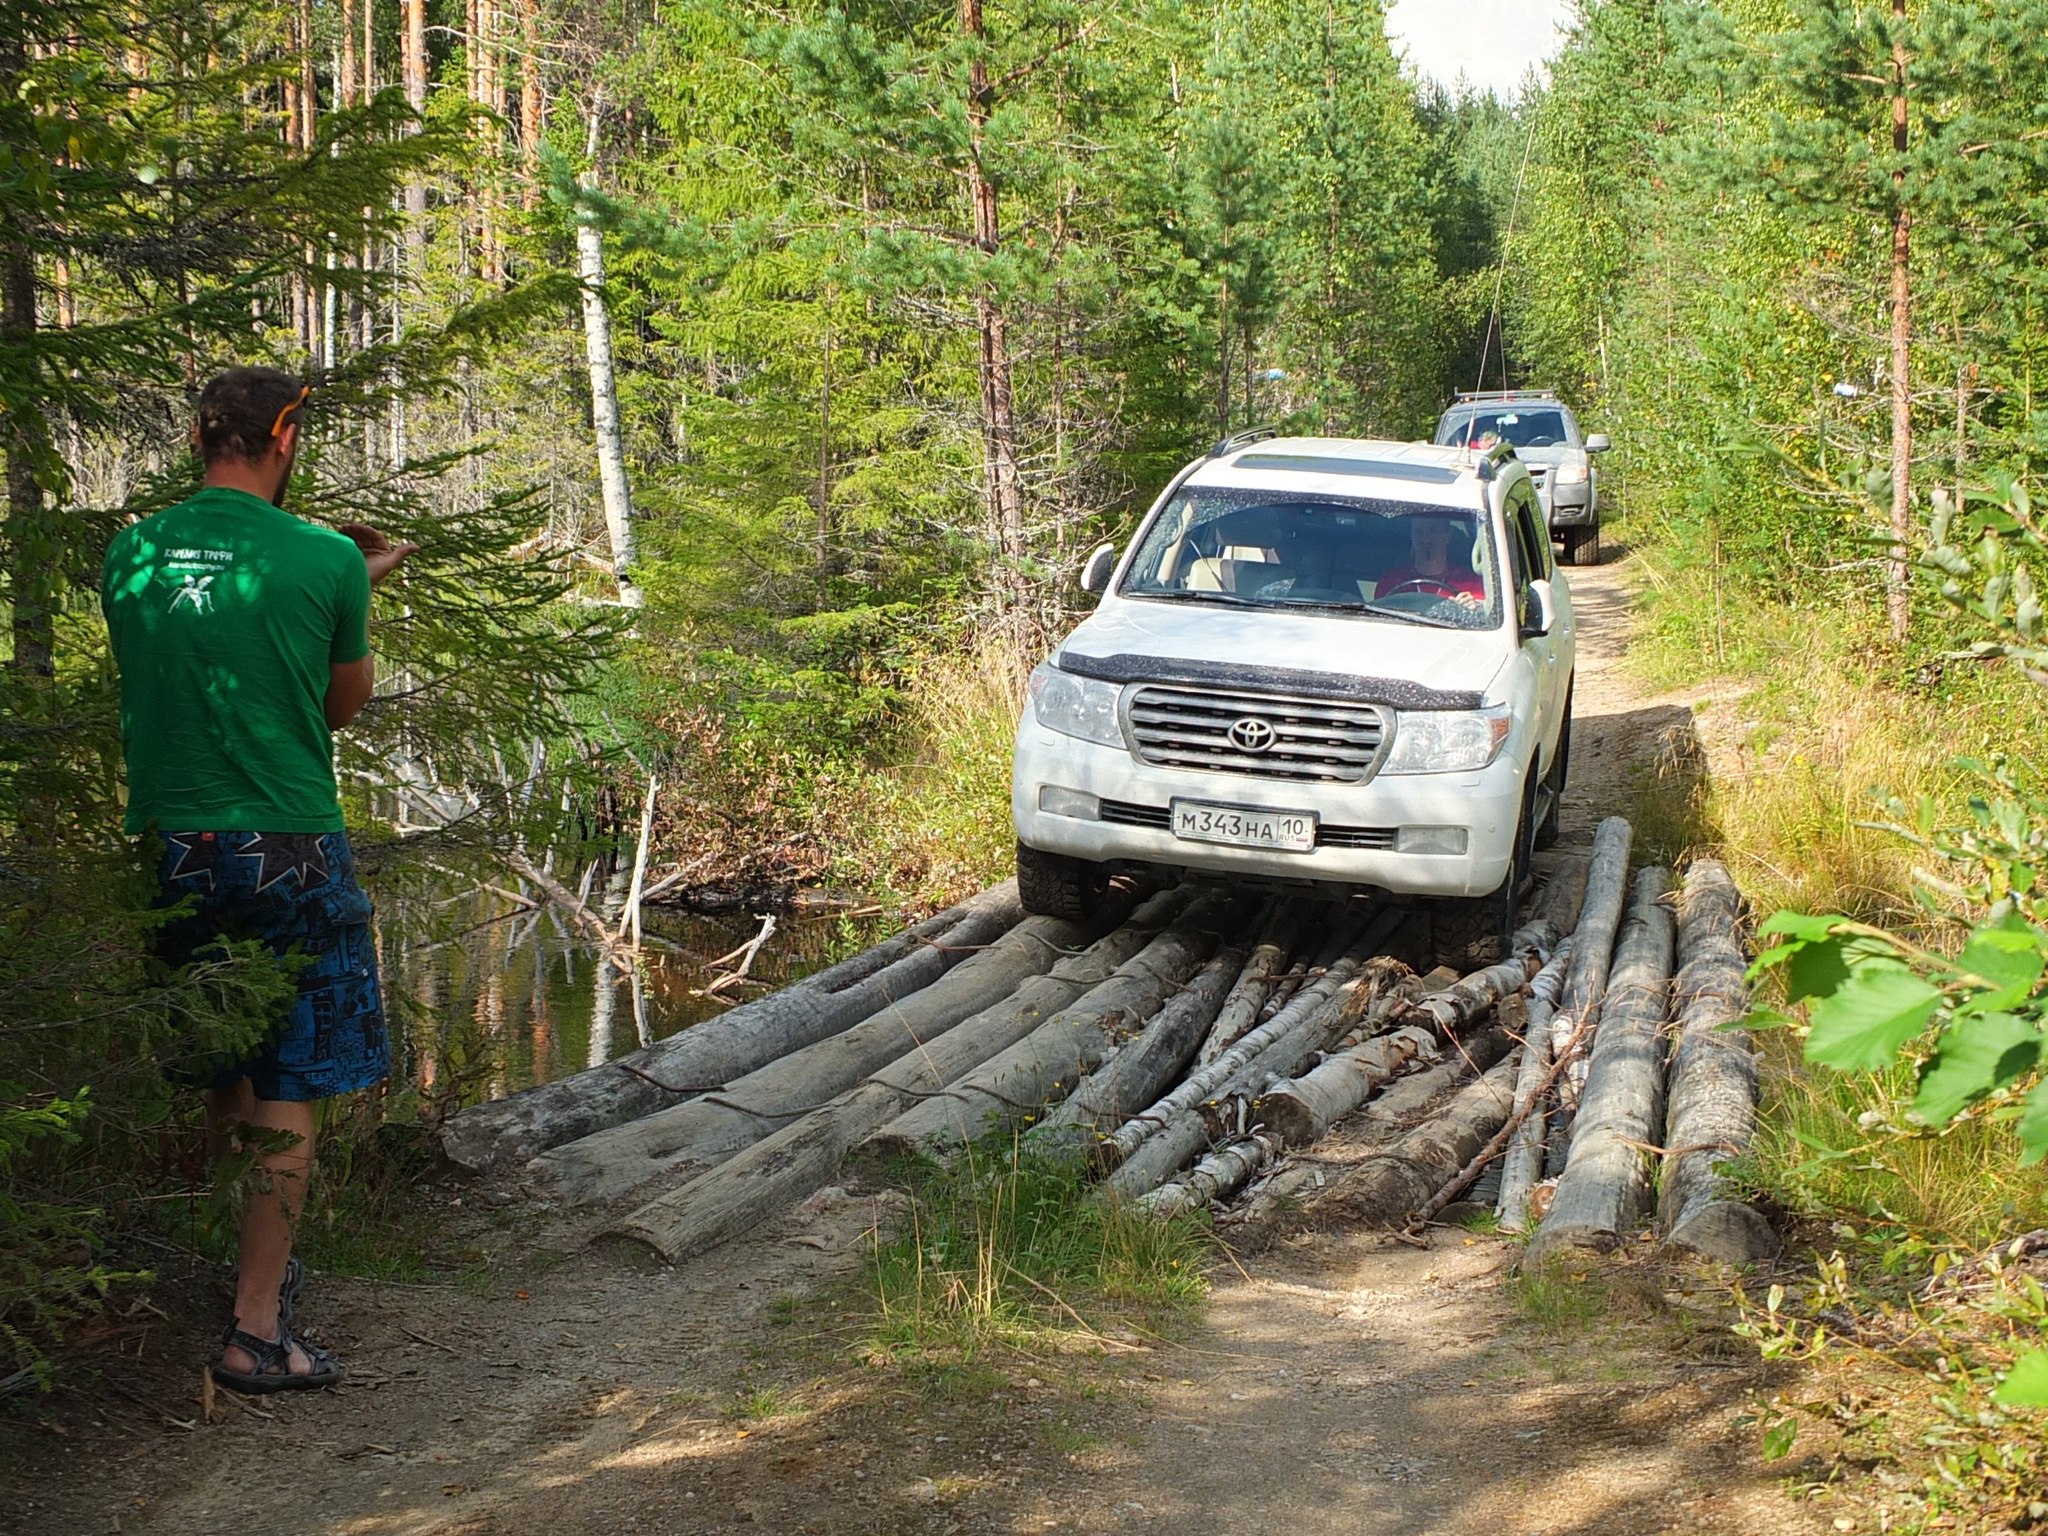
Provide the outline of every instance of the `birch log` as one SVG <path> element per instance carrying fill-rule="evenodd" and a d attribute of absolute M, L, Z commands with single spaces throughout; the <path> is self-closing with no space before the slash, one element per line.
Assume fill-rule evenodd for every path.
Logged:
<path fill-rule="evenodd" d="M 1761 1215 L 1735 1197 L 1715 1166 L 1746 1151 L 1754 1129 L 1758 1079 L 1755 1049 L 1747 1033 L 1721 1028 L 1748 1013 L 1749 1001 L 1743 952 L 1736 932 L 1741 898 L 1725 867 L 1715 860 L 1697 860 L 1688 868 L 1678 926 L 1679 973 L 1675 987 L 1677 1039 L 1669 1074 L 1669 1114 L 1659 1207 L 1659 1229 L 1664 1244 L 1736 1265 L 1770 1260 L 1780 1250 L 1776 1236 Z"/>
<path fill-rule="evenodd" d="M 1502 1231 L 1519 1232 L 1527 1226 L 1529 1195 L 1542 1171 L 1547 1117 L 1543 1105 L 1535 1102 L 1548 1078 L 1553 1057 L 1550 1028 L 1571 958 L 1574 940 L 1568 935 L 1530 985 L 1525 1043 L 1516 1090 L 1515 1112 L 1523 1116 L 1509 1143 L 1503 1164 L 1501 1188 L 1496 1207 Z"/>
<path fill-rule="evenodd" d="M 740 1235 L 821 1187 L 862 1140 L 906 1109 L 1031 1032 L 1039 1021 L 1002 1006 L 964 1022 L 878 1072 L 859 1085 L 674 1191 L 644 1205 L 608 1231 L 644 1242 L 671 1260 L 686 1257 Z M 1147 1018 L 1197 967 L 1210 944 L 1204 934 L 1175 925 L 1157 936 L 1134 958 L 1056 1017 Z"/>
<path fill-rule="evenodd" d="M 1207 1155 L 1183 1177 L 1151 1191 L 1137 1201 L 1139 1208 L 1160 1219 L 1170 1219 L 1185 1211 L 1199 1209 L 1234 1193 L 1279 1156 L 1279 1144 L 1268 1136 L 1253 1134 Z"/>
<path fill-rule="evenodd" d="M 1091 1162 L 1100 1170 L 1119 1169 L 1145 1142 L 1171 1128 L 1184 1140 L 1188 1118 L 1205 1100 L 1226 1091 L 1243 1070 L 1278 1043 L 1300 1032 L 1306 1043 L 1301 1061 L 1328 1038 L 1323 1029 L 1333 1018 L 1347 1028 L 1370 1001 L 1369 993 L 1358 994 L 1358 1010 L 1326 1017 L 1322 1008 L 1357 975 L 1379 944 L 1406 916 L 1397 911 L 1385 913 L 1345 934 L 1348 949 L 1326 971 L 1272 1017 L 1215 1060 L 1197 1068 L 1183 1083 L 1090 1149 Z M 1182 1165 L 1196 1148 L 1192 1147 L 1145 1182 L 1125 1189 L 1133 1198 Z M 1281 1075 L 1290 1075 L 1293 1068 L 1274 1068 Z"/>
<path fill-rule="evenodd" d="M 1440 1054 L 1434 1033 L 1410 1024 L 1332 1056 L 1302 1077 L 1278 1082 L 1260 1095 L 1254 1107 L 1254 1117 L 1281 1146 L 1296 1147 L 1312 1142 L 1416 1059 L 1433 1061 Z"/>
<path fill-rule="evenodd" d="M 915 1152 L 942 1155 L 1033 1114 L 1092 1072 L 1120 1039 L 1130 1037 L 1141 1015 L 1061 1013 L 1045 1021 L 1030 1035 L 982 1063 L 939 1092 L 917 1103 L 868 1139 L 869 1149 L 887 1156 Z M 1189 908 L 1175 926 L 1200 940 L 1194 963 L 1199 964 L 1213 951 L 1221 933 L 1242 924 L 1247 905 L 1240 899 L 1220 895 L 1205 897 Z M 1210 974 L 1212 993 L 1219 1001 L 1239 963 Z"/>
<path fill-rule="evenodd" d="M 1664 1026 L 1668 1010 L 1673 948 L 1673 921 L 1665 899 L 1670 883 L 1669 871 L 1652 867 L 1638 872 L 1592 1052 L 1584 1091 L 1572 1133 L 1567 1162 L 1545 1216 L 1531 1240 L 1524 1262 L 1535 1267 L 1565 1250 L 1610 1252 L 1641 1227 L 1650 1207 L 1652 1154 L 1662 1133 L 1665 1053 Z"/>
<path fill-rule="evenodd" d="M 1212 1140 L 1210 1101 L 1251 1094 L 1271 1081 L 1295 1075 L 1317 1051 L 1345 1033 L 1371 1005 L 1376 994 L 1362 973 L 1366 960 L 1405 917 L 1394 911 L 1373 922 L 1317 986 L 1330 988 L 1318 1000 L 1308 988 L 1283 1012 L 1198 1073 L 1136 1121 L 1118 1129 L 1119 1138 L 1135 1123 L 1150 1131 L 1104 1181 L 1112 1194 L 1132 1200 L 1155 1188 L 1198 1156 Z"/>
<path fill-rule="evenodd" d="M 1401 1225 L 1472 1157 L 1505 1122 L 1511 1111 L 1519 1051 L 1514 1051 L 1461 1090 L 1445 1109 L 1331 1182 L 1311 1204 L 1310 1215 L 1338 1214 L 1373 1225 Z"/>
<path fill-rule="evenodd" d="M 1259 963 L 1257 952 L 1236 945 L 1213 957 L 1196 978 L 1149 1022 L 1143 1032 L 1087 1077 L 1073 1095 L 1030 1130 L 1033 1144 L 1060 1153 L 1083 1154 L 1100 1132 L 1116 1126 L 1154 1100 L 1181 1076 L 1227 998 L 1237 996 L 1245 973 Z"/>
<path fill-rule="evenodd" d="M 782 1056 L 846 1029 L 934 981 L 981 946 L 997 939 L 1023 917 L 1013 881 L 1005 883 L 784 990 L 738 1007 L 617 1060 L 465 1110 L 442 1126 L 441 1143 L 450 1161 L 472 1172 L 501 1171 L 523 1165 L 542 1152 L 725 1084 Z"/>
<path fill-rule="evenodd" d="M 1075 957 L 1068 954 L 1091 936 L 1084 925 L 1043 917 L 1027 918 L 991 945 L 920 990 L 840 1033 L 771 1062 L 711 1093 L 551 1149 L 527 1165 L 535 1182 L 574 1205 L 614 1198 L 649 1180 L 720 1162 L 967 1018 L 1010 999 L 1046 1018 L 1101 981 L 1132 956 L 1186 899 L 1179 891 L 1155 896 L 1135 918 Z M 1076 962 L 1048 976 L 1068 957 Z"/>
<path fill-rule="evenodd" d="M 1299 903 L 1288 903 L 1276 912 L 1261 941 L 1253 951 L 1233 989 L 1221 1007 L 1206 1037 L 1200 1042 L 1197 1060 L 1203 1063 L 1212 1061 L 1258 1025 L 1262 1009 L 1274 990 L 1276 977 L 1286 968 L 1301 939 L 1304 917 Z"/>
<path fill-rule="evenodd" d="M 1627 892 L 1628 859 L 1633 833 L 1627 820 L 1610 816 L 1598 826 L 1578 925 L 1574 932 L 1574 955 L 1562 996 L 1552 1021 L 1552 1052 L 1554 1061 L 1572 1039 L 1579 1041 L 1575 1057 L 1558 1081 L 1557 1102 L 1548 1127 L 1547 1171 L 1553 1175 L 1561 1171 L 1568 1131 L 1585 1077 L 1584 1055 L 1596 1037 L 1617 932 Z"/>

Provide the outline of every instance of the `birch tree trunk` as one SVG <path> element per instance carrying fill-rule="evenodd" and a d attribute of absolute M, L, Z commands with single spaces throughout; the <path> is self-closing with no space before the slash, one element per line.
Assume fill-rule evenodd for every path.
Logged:
<path fill-rule="evenodd" d="M 1909 146 L 1909 82 L 1904 40 L 1907 0 L 1891 0 L 1894 33 L 1890 111 L 1894 165 L 1890 266 L 1891 272 L 1890 359 L 1891 381 L 1891 527 L 1893 539 L 1888 566 L 1887 605 L 1893 639 L 1901 643 L 1907 638 L 1910 614 L 1908 555 L 1911 532 L 1911 463 L 1913 440 L 1911 385 L 1911 300 L 1910 263 L 1912 214 L 1907 198 L 1904 160 Z"/>
<path fill-rule="evenodd" d="M 576 241 L 593 419 L 603 510 L 620 604 L 634 609 L 643 605 L 644 598 L 631 576 L 636 557 L 631 496 L 619 417 L 610 320 L 604 289 L 605 277 L 603 236 L 592 212 L 579 210 L 576 217 Z M 579 184 L 593 190 L 597 184 L 595 170 L 585 172 Z M 593 152 L 597 133 L 597 118 L 593 113 L 590 136 Z"/>

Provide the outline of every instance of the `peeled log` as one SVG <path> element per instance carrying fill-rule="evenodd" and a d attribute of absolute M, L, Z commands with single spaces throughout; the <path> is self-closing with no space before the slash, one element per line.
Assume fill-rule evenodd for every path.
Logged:
<path fill-rule="evenodd" d="M 1401 1225 L 1459 1171 L 1504 1124 L 1510 1112 L 1519 1052 L 1513 1052 L 1461 1091 L 1444 1110 L 1331 1182 L 1309 1208 L 1312 1215 L 1338 1214 L 1373 1225 Z"/>
<path fill-rule="evenodd" d="M 1544 1091 L 1553 1058 L 1550 1028 L 1575 941 L 1568 935 L 1530 984 L 1524 1051 L 1516 1087 L 1515 1112 L 1523 1116 L 1508 1145 L 1503 1163 L 1501 1185 L 1496 1207 L 1502 1231 L 1517 1232 L 1526 1228 L 1528 1197 L 1542 1171 L 1547 1116 L 1536 1098 Z"/>
<path fill-rule="evenodd" d="M 1283 1147 L 1296 1147 L 1310 1143 L 1416 1059 L 1434 1060 L 1439 1050 L 1433 1032 L 1408 1025 L 1331 1057 L 1302 1077 L 1277 1083 L 1258 1098 L 1253 1115 Z"/>
<path fill-rule="evenodd" d="M 1248 959 L 1244 946 L 1233 946 L 1211 959 L 1204 969 L 1149 1022 L 1142 1033 L 1086 1078 L 1073 1095 L 1030 1130 L 1030 1140 L 1036 1145 L 1074 1154 L 1084 1154 L 1101 1130 L 1115 1126 L 1155 1099 L 1184 1073 L 1229 990 L 1257 960 L 1256 950 Z"/>
<path fill-rule="evenodd" d="M 1284 971 L 1301 939 L 1303 917 L 1299 903 L 1289 903 L 1277 912 L 1264 937 L 1252 953 L 1204 1039 L 1200 1042 L 1197 1060 L 1206 1063 L 1213 1060 L 1257 1026 L 1261 1012 L 1275 988 L 1275 978 Z M 1125 1111 L 1125 1115 L 1144 1105 L 1140 1103 Z"/>
<path fill-rule="evenodd" d="M 1648 1213 L 1651 1190 L 1651 1158 L 1662 1131 L 1665 1057 L 1664 1025 L 1668 1009 L 1673 947 L 1673 920 L 1664 900 L 1671 884 L 1668 870 L 1648 867 L 1638 873 L 1607 994 L 1565 1166 L 1547 1213 L 1532 1239 L 1524 1262 L 1533 1266 L 1566 1249 L 1610 1252 L 1640 1228 Z"/>
<path fill-rule="evenodd" d="M 1777 1255 L 1780 1243 L 1762 1216 L 1732 1195 L 1715 1165 L 1746 1151 L 1754 1129 L 1759 1074 L 1753 1044 L 1747 1033 L 1720 1029 L 1748 1012 L 1749 999 L 1742 948 L 1737 935 L 1741 897 L 1726 868 L 1716 860 L 1696 860 L 1687 872 L 1678 924 L 1679 973 L 1675 988 L 1677 1041 L 1669 1072 L 1669 1111 L 1658 1215 L 1663 1243 L 1732 1264 L 1761 1262 Z"/>
<path fill-rule="evenodd" d="M 926 986 L 1023 919 L 1014 881 L 1009 881 L 784 990 L 740 1006 L 617 1060 L 465 1110 L 443 1124 L 440 1140 L 450 1161 L 472 1172 L 500 1171 L 524 1164 L 543 1151 L 708 1091 L 818 1040 L 828 1038 Z"/>
<path fill-rule="evenodd" d="M 964 1020 L 1007 999 L 1035 976 L 1047 981 L 1024 1001 L 1044 1018 L 1070 1003 L 1129 959 L 1187 898 L 1176 891 L 1152 898 L 1141 914 L 1075 958 L 1070 954 L 1099 928 L 1040 916 L 1026 919 L 996 942 L 921 990 L 845 1031 L 768 1064 L 712 1093 L 552 1149 L 527 1165 L 534 1179 L 574 1205 L 611 1199 L 657 1177 L 723 1160 Z M 1082 961 L 1046 977 L 1064 957 Z"/>
<path fill-rule="evenodd" d="M 823 1186 L 854 1146 L 906 1109 L 1033 1031 L 1040 1018 L 1005 1003 L 962 1023 L 880 1071 L 861 1084 L 683 1186 L 643 1206 L 608 1231 L 644 1242 L 671 1260 L 687 1257 L 740 1235 Z M 1207 946 L 1205 937 L 1176 928 L 1168 928 L 1114 974 L 1056 1016 L 1142 1018 L 1159 1009 L 1170 991 L 1194 970 Z"/>
<path fill-rule="evenodd" d="M 1552 1025 L 1552 1060 L 1563 1059 L 1574 1037 L 1579 1042 L 1558 1082 L 1557 1100 L 1548 1129 L 1547 1171 L 1554 1175 L 1562 1170 L 1568 1132 L 1584 1080 L 1586 1055 L 1595 1037 L 1627 888 L 1628 859 L 1633 833 L 1627 820 L 1610 816 L 1598 826 L 1578 926 L 1574 931 L 1574 959 Z"/>
<path fill-rule="evenodd" d="M 1059 1084 L 1073 1085 L 1092 1071 L 1121 1038 L 1128 1037 L 1213 950 L 1221 933 L 1241 922 L 1247 909 L 1240 899 L 1220 895 L 1201 898 L 1176 922 L 1175 929 L 1186 937 L 1184 946 L 1163 952 L 1153 960 L 1168 983 L 1160 988 L 1159 1001 L 1143 1012 L 1081 1014 L 1063 1011 L 1039 1026 L 1032 1034 L 969 1071 L 952 1084 L 909 1109 L 868 1140 L 870 1149 L 887 1155 L 921 1151 L 939 1155 L 1012 1125 L 1057 1097 Z M 1236 964 L 1211 983 L 1219 1001 Z"/>

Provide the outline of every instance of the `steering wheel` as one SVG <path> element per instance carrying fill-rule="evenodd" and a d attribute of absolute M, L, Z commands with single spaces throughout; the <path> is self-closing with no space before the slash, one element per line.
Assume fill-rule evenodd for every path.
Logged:
<path fill-rule="evenodd" d="M 1402 581 L 1376 596 L 1383 598 L 1411 591 L 1455 602 L 1462 595 L 1456 588 L 1430 577 L 1422 576 Z"/>

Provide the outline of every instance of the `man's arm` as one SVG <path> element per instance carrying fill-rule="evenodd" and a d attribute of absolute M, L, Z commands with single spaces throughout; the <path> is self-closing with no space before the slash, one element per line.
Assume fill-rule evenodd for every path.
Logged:
<path fill-rule="evenodd" d="M 324 717 L 330 730 L 339 730 L 351 724 L 372 696 L 374 689 L 374 665 L 372 656 L 367 654 L 355 661 L 330 665 L 330 681 L 324 699 Z"/>

